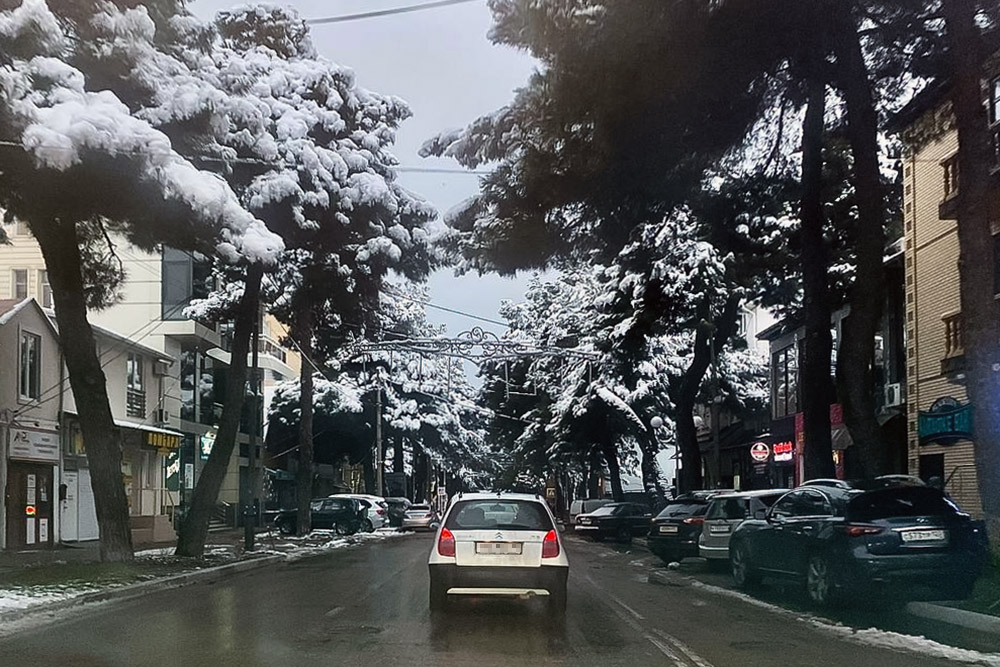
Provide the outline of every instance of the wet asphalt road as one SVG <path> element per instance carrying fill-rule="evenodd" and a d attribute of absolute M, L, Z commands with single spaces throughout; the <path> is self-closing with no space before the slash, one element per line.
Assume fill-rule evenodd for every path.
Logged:
<path fill-rule="evenodd" d="M 77 667 L 163 665 L 190 667 L 291 665 L 536 667 L 554 665 L 587 666 L 750 667 L 764 666 L 941 667 L 957 663 L 923 654 L 885 649 L 866 644 L 864 639 L 742 601 L 677 581 L 663 586 L 649 582 L 649 555 L 567 539 L 571 564 L 569 610 L 562 624 L 547 617 L 543 604 L 501 600 L 461 602 L 439 618 L 428 615 L 426 557 L 433 541 L 426 535 L 411 535 L 374 542 L 293 563 L 237 575 L 216 584 L 198 584 L 129 601 L 107 604 L 0 640 L 0 665 Z"/>

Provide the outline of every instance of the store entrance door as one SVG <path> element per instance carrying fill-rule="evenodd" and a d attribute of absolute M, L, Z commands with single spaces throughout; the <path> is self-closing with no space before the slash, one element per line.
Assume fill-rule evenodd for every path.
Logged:
<path fill-rule="evenodd" d="M 53 509 L 52 488 L 54 468 L 49 465 L 20 462 L 9 460 L 6 498 L 7 514 L 7 548 L 13 550 L 51 547 L 53 543 Z"/>

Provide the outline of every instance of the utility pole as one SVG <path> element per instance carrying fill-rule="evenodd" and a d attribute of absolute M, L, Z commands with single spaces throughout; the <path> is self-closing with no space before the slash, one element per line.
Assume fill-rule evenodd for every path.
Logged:
<path fill-rule="evenodd" d="M 720 439 L 720 402 L 718 370 L 715 342 L 714 327 L 710 340 L 710 348 L 712 371 L 712 386 L 710 410 L 712 446 L 712 463 L 711 477 L 715 488 L 721 488 L 721 462 Z"/>
<path fill-rule="evenodd" d="M 375 465 L 376 491 L 374 495 L 378 496 L 382 496 L 383 492 L 383 473 L 384 473 L 382 441 L 382 393 L 381 378 L 379 378 L 376 387 L 376 394 L 375 455 L 374 459 Z"/>
<path fill-rule="evenodd" d="M 258 519 L 260 502 L 257 478 L 257 453 L 258 421 L 261 416 L 259 354 L 262 310 L 258 310 L 252 340 L 251 367 L 251 379 L 253 402 L 253 408 L 249 426 L 249 449 L 247 474 L 249 487 L 249 496 L 247 505 L 244 511 L 244 534 L 245 550 L 250 551 L 254 550 L 255 530 Z"/>

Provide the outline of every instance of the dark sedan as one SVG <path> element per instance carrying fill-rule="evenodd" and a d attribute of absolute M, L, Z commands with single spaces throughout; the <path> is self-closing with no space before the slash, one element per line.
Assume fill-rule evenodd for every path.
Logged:
<path fill-rule="evenodd" d="M 641 536 L 647 532 L 652 514 L 647 506 L 634 503 L 612 503 L 601 507 L 589 513 L 578 515 L 576 519 L 575 531 L 579 534 L 591 537 L 598 541 L 612 537 L 623 543 L 630 542 L 633 536 Z"/>
<path fill-rule="evenodd" d="M 985 525 L 963 512 L 938 489 L 918 486 L 898 486 L 868 490 L 816 486 L 798 488 L 782 496 L 761 519 L 747 519 L 736 528 L 730 541 L 730 560 L 735 583 L 742 588 L 750 587 L 766 576 L 801 580 L 811 601 L 818 606 L 830 605 L 851 595 L 889 592 L 910 598 L 961 599 L 969 596 L 987 555 Z"/>
<path fill-rule="evenodd" d="M 702 490 L 683 494 L 672 500 L 666 506 L 650 523 L 647 541 L 649 549 L 666 563 L 678 561 L 685 557 L 699 556 L 698 541 L 704 524 L 705 514 L 711 499 L 717 495 L 734 491 L 721 490 Z"/>
<path fill-rule="evenodd" d="M 356 533 L 362 526 L 364 510 L 357 500 L 349 498 L 321 498 L 311 501 L 311 528 L 316 529 L 331 529 L 341 535 L 348 535 Z M 296 532 L 297 514 L 295 510 L 283 510 L 277 514 L 274 520 L 275 525 L 282 534 L 292 534 Z"/>

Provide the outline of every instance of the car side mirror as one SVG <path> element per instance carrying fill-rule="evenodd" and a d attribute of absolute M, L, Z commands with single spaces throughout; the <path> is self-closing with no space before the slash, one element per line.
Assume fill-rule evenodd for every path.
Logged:
<path fill-rule="evenodd" d="M 770 510 L 766 512 L 764 519 L 769 523 L 774 524 L 779 524 L 784 523 L 786 517 L 782 514 L 774 512 Z"/>

